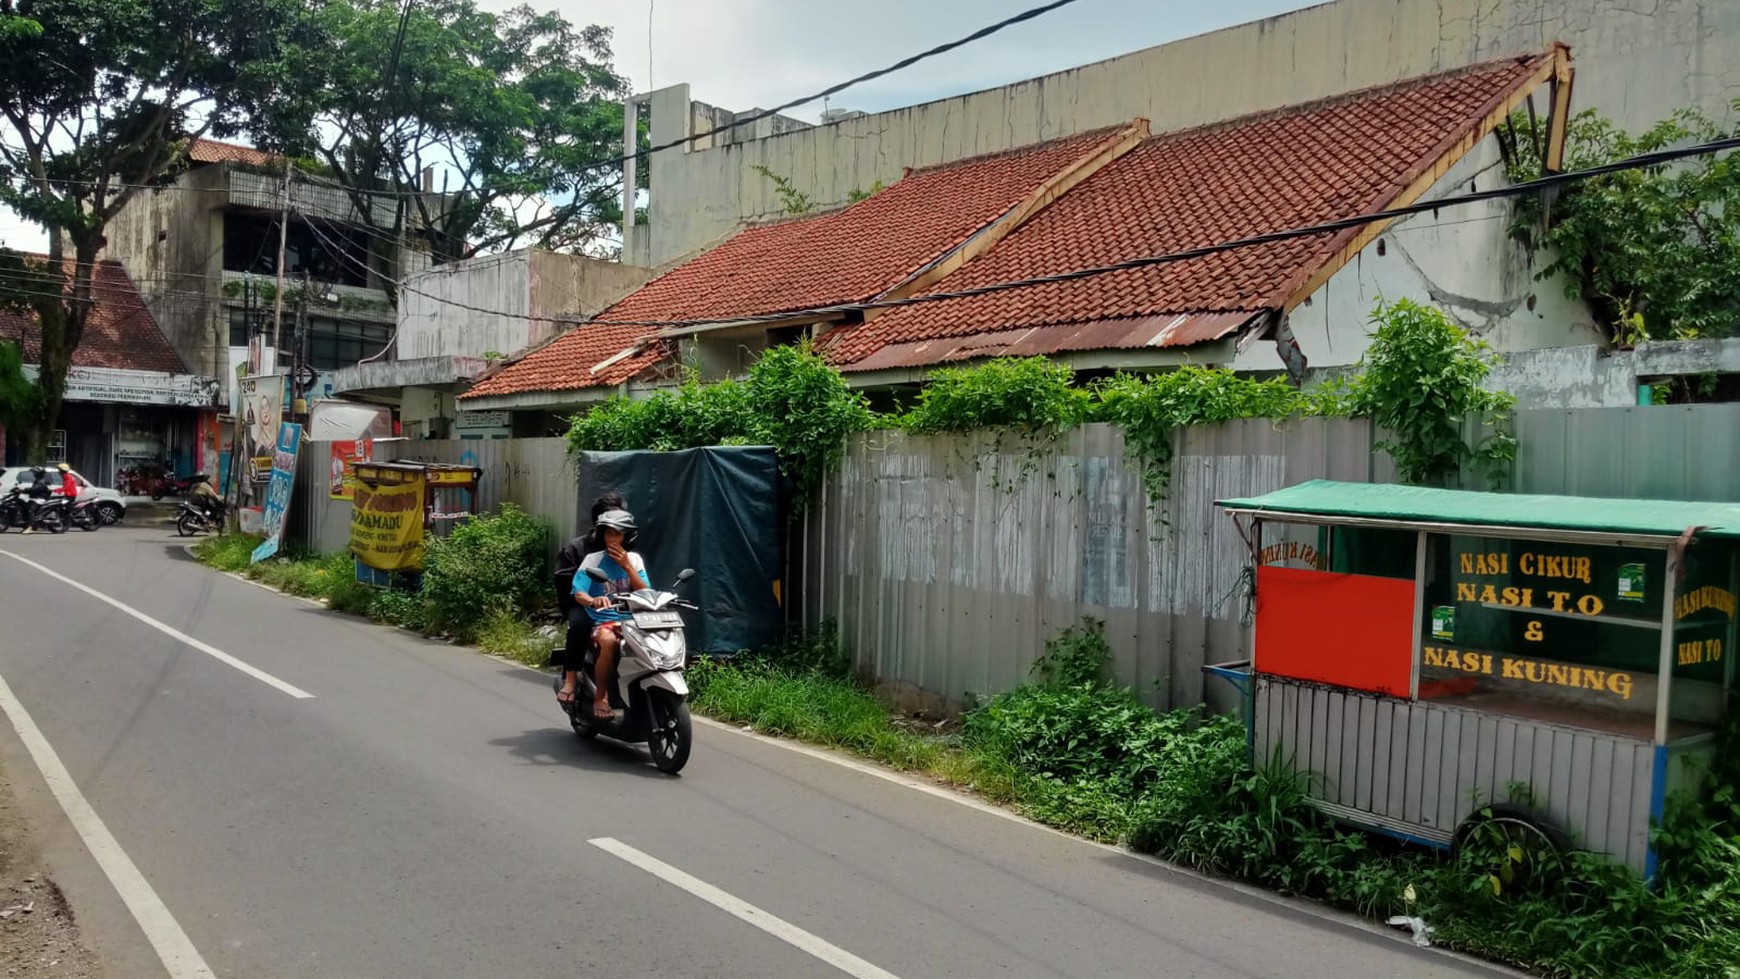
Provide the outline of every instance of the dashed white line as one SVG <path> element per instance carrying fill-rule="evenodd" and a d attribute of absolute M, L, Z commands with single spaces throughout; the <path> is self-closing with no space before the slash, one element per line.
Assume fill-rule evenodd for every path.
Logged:
<path fill-rule="evenodd" d="M 5 712 L 46 783 L 80 837 L 137 922 L 172 979 L 215 979 L 215 975 L 174 917 L 80 791 L 68 770 L 4 679 L 0 677 L 0 708 Z"/>
<path fill-rule="evenodd" d="M 0 553 L 105 603 L 172 638 L 296 699 L 312 699 L 314 695 L 230 655 L 72 578 L 63 575 L 37 562 L 8 551 Z"/>
<path fill-rule="evenodd" d="M 899 979 L 892 974 L 816 936 L 681 870 L 613 838 L 597 838 L 589 843 L 679 888 L 857 979 Z"/>

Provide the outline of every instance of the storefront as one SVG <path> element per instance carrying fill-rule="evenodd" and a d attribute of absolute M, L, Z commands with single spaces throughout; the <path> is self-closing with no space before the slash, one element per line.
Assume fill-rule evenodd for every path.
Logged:
<path fill-rule="evenodd" d="M 66 462 L 95 485 L 125 489 L 120 485 L 143 473 L 167 470 L 177 473 L 216 472 L 219 442 L 216 403 L 218 384 L 213 377 L 97 367 L 73 367 L 69 372 L 59 427 L 51 434 L 45 460 L 24 459 L 20 439 L 7 439 L 6 462 L 13 465 Z M 26 367 L 26 374 L 34 377 L 35 367 Z"/>

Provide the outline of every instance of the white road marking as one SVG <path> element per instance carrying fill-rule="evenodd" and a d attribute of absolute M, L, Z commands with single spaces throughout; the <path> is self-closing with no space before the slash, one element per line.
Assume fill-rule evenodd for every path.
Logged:
<path fill-rule="evenodd" d="M 589 843 L 679 888 L 857 979 L 899 979 L 892 974 L 814 935 L 691 875 L 613 838 L 597 838 Z"/>
<path fill-rule="evenodd" d="M 296 699 L 312 699 L 314 695 L 232 656 L 76 580 L 61 574 L 36 562 L 9 551 L 0 551 L 0 553 L 32 568 L 49 577 L 71 586 L 90 596 L 111 606 L 190 647 L 215 659 Z"/>
<path fill-rule="evenodd" d="M 50 789 L 80 837 L 149 940 L 171 979 L 216 979 L 212 971 L 180 925 L 84 797 L 66 767 L 4 679 L 0 677 L 0 708 L 5 712 Z"/>

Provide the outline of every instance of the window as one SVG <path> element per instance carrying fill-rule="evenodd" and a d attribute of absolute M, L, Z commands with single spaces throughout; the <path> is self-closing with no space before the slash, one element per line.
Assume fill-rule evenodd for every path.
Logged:
<path fill-rule="evenodd" d="M 387 344 L 392 334 L 392 326 L 384 324 L 310 316 L 307 323 L 308 334 L 305 355 L 310 366 L 322 372 L 353 366 L 364 358 L 378 354 Z M 247 346 L 246 312 L 232 309 L 230 317 L 230 345 L 234 347 Z M 280 339 L 285 355 L 279 362 L 284 365 L 299 340 L 294 324 L 287 315 Z"/>
<path fill-rule="evenodd" d="M 316 370 L 325 372 L 353 366 L 363 359 L 378 354 L 386 345 L 393 333 L 390 325 L 349 320 L 343 321 L 321 318 L 310 318 L 306 352 L 308 363 Z"/>
<path fill-rule="evenodd" d="M 369 286 L 371 262 L 368 233 L 362 229 L 336 224 L 292 219 L 284 241 L 286 274 L 293 276 L 307 275 L 313 281 L 338 285 Z M 224 217 L 224 269 L 228 271 L 276 275 L 279 239 L 277 216 L 229 211 Z"/>
<path fill-rule="evenodd" d="M 1652 737 L 1661 659 L 1666 553 L 1659 549 L 1436 535 L 1429 537 L 1419 664 L 1419 698 L 1460 701 L 1488 711 L 1642 738 Z M 1729 552 L 1711 545 L 1711 551 L 1692 550 L 1670 624 L 1677 656 L 1671 695 L 1672 738 L 1692 733 L 1717 719 L 1734 611 Z"/>

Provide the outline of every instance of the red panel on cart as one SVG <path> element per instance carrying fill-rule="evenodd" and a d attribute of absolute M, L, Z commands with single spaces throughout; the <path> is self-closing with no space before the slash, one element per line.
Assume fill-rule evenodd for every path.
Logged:
<path fill-rule="evenodd" d="M 1403 697 L 1407 696 L 1413 655 L 1414 582 L 1410 580 L 1322 572 L 1313 570 L 1265 566 L 1258 569 L 1254 669 L 1260 673 Z"/>

